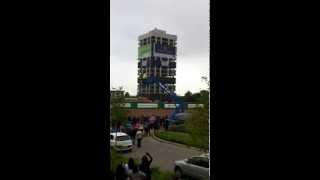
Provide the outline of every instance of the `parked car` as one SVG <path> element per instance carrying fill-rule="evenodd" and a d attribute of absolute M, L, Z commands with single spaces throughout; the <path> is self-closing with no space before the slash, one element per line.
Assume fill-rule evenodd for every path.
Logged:
<path fill-rule="evenodd" d="M 115 150 L 120 151 L 131 151 L 133 147 L 132 141 L 130 137 L 126 133 L 120 132 L 116 132 L 118 133 L 112 132 L 114 133 L 110 133 L 110 146 L 114 148 Z"/>
<path fill-rule="evenodd" d="M 187 159 L 176 161 L 175 162 L 175 167 L 174 169 L 175 173 L 175 177 L 178 179 L 185 177 L 188 177 L 201 180 L 209 180 L 209 156 L 210 158 L 209 154 L 205 154 L 200 156 L 195 156 Z"/>
<path fill-rule="evenodd" d="M 186 123 L 184 122 L 192 118 L 192 114 L 190 113 L 179 113 L 175 115 L 175 119 L 168 119 L 170 125 L 178 125 Z"/>
<path fill-rule="evenodd" d="M 175 115 L 175 119 L 167 119 L 169 123 L 169 129 L 173 130 L 174 131 L 185 132 L 185 122 L 190 119 L 191 119 L 192 115 L 191 113 L 179 113 Z"/>

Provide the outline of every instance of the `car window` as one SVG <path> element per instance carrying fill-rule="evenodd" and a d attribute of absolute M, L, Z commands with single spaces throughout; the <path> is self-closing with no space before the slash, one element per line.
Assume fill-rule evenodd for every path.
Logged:
<path fill-rule="evenodd" d="M 117 141 L 123 141 L 130 140 L 130 137 L 128 136 L 118 136 L 117 139 Z"/>
<path fill-rule="evenodd" d="M 207 158 L 201 158 L 200 160 L 200 164 L 199 165 L 206 168 L 209 168 L 209 159 Z"/>
<path fill-rule="evenodd" d="M 200 158 L 196 157 L 191 157 L 193 158 L 188 159 L 188 163 L 191 164 L 196 165 L 200 164 Z"/>
<path fill-rule="evenodd" d="M 198 166 L 204 167 L 205 168 L 209 168 L 209 160 L 206 158 L 198 157 L 195 157 L 188 159 L 188 163 Z"/>

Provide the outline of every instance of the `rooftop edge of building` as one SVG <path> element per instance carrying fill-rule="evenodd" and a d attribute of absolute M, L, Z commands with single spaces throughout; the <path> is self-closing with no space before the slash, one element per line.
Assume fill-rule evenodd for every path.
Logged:
<path fill-rule="evenodd" d="M 152 30 L 146 33 L 139 36 L 138 39 L 139 40 L 141 40 L 147 37 L 154 36 L 156 36 L 165 37 L 165 38 L 177 40 L 177 35 L 169 34 L 166 33 L 166 31 L 155 28 L 155 29 Z"/>

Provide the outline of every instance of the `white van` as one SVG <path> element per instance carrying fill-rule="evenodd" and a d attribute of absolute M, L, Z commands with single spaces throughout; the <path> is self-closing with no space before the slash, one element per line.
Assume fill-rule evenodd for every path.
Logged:
<path fill-rule="evenodd" d="M 116 132 L 118 133 L 110 133 L 110 146 L 114 148 L 115 150 L 120 151 L 131 151 L 133 147 L 133 144 L 131 138 L 126 133 L 120 132 Z"/>

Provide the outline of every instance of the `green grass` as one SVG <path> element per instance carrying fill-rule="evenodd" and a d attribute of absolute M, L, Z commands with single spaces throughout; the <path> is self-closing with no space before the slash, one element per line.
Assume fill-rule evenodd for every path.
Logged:
<path fill-rule="evenodd" d="M 175 173 L 166 171 L 162 171 L 157 167 L 153 168 L 151 168 L 152 174 L 152 180 L 173 180 L 174 178 L 174 174 Z M 119 153 L 117 152 L 113 149 L 110 150 L 111 155 L 110 162 L 111 171 L 115 172 L 116 170 L 117 165 L 121 163 L 121 162 L 126 163 L 128 162 L 128 158 L 127 158 L 123 156 Z M 133 160 L 137 163 L 138 162 L 141 162 L 136 159 Z"/>
<path fill-rule="evenodd" d="M 157 168 L 153 168 L 151 169 L 152 173 L 151 176 L 153 177 L 150 179 L 155 180 L 173 180 L 174 178 L 174 173 L 172 172 L 164 171 L 160 171 L 158 167 Z"/>
<path fill-rule="evenodd" d="M 208 150 L 208 143 L 205 143 L 207 142 L 200 139 L 192 139 L 190 134 L 182 132 L 166 131 L 161 131 L 157 133 L 156 136 L 161 139 L 178 143 L 193 147 L 196 147 L 201 149 Z"/>

